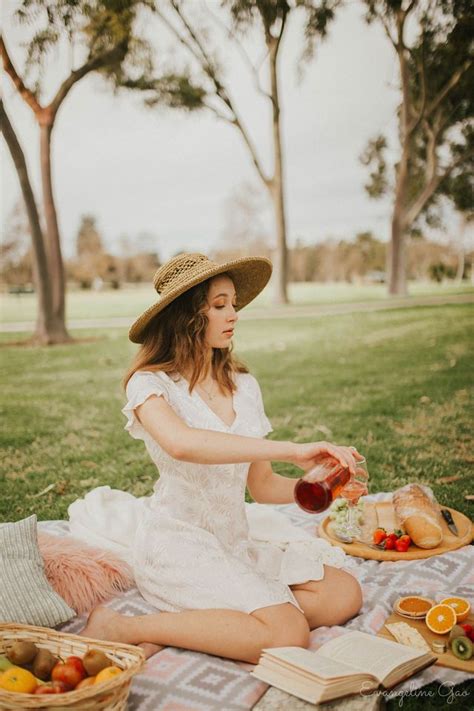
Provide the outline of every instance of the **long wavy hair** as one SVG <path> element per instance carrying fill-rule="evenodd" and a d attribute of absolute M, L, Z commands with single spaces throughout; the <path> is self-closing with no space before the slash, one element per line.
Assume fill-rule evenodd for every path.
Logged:
<path fill-rule="evenodd" d="M 123 387 L 126 388 L 129 380 L 134 373 L 139 370 L 162 371 L 170 375 L 174 373 L 180 374 L 190 370 L 189 390 L 190 394 L 204 372 L 206 347 L 205 334 L 208 323 L 207 311 L 209 310 L 208 295 L 211 280 L 209 279 L 188 290 L 174 300 L 150 322 L 145 332 L 143 341 L 123 380 Z M 232 354 L 233 344 L 228 348 L 213 348 L 211 367 L 213 376 L 222 392 L 232 394 L 236 391 L 235 373 L 249 373 L 249 368 Z"/>

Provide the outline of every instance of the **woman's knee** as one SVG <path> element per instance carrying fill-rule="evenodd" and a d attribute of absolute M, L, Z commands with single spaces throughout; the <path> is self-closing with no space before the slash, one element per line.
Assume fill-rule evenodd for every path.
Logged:
<path fill-rule="evenodd" d="M 274 608 L 268 613 L 264 611 L 257 611 L 254 615 L 267 626 L 267 641 L 266 646 L 270 648 L 272 647 L 291 646 L 308 647 L 309 643 L 310 629 L 304 614 L 298 610 L 295 606 L 290 603 L 285 603 Z"/>
<path fill-rule="evenodd" d="M 344 622 L 356 616 L 361 610 L 363 603 L 363 596 L 361 587 L 357 579 L 351 574 L 343 570 L 339 570 L 340 577 L 341 593 L 343 598 L 344 604 L 341 611 L 342 615 L 345 619 L 341 620 Z"/>

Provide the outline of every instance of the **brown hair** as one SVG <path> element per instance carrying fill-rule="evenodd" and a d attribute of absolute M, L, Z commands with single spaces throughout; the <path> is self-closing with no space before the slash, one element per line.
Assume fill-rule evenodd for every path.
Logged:
<path fill-rule="evenodd" d="M 191 375 L 188 391 L 192 391 L 202 373 L 204 367 L 205 333 L 208 322 L 206 313 L 209 308 L 207 298 L 211 279 L 207 280 L 191 288 L 175 299 L 152 320 L 145 331 L 143 342 L 123 380 L 124 389 L 133 374 L 138 370 L 162 371 L 168 374 L 180 373 L 191 367 Z M 222 391 L 233 394 L 236 388 L 234 372 L 248 373 L 249 369 L 232 355 L 233 343 L 230 348 L 214 348 L 212 356 L 212 373 Z"/>

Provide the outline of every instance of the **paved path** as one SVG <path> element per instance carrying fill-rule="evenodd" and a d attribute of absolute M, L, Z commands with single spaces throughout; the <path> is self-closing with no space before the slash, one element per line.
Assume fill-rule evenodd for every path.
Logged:
<path fill-rule="evenodd" d="M 350 303 L 321 304 L 273 306 L 255 308 L 242 311 L 241 320 L 275 319 L 290 318 L 315 318 L 330 315 L 380 311 L 394 309 L 453 304 L 474 303 L 474 294 L 470 294 L 387 298 L 386 300 Z M 112 317 L 107 319 L 76 319 L 68 320 L 68 329 L 99 329 L 120 327 L 129 328 L 134 320 L 134 317 Z M 31 332 L 34 328 L 34 322 L 24 321 L 0 324 L 0 332 Z"/>

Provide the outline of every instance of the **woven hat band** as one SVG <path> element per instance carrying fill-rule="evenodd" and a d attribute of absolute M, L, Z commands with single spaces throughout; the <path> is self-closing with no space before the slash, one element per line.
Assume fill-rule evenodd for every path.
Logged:
<path fill-rule="evenodd" d="M 194 277 L 198 276 L 217 264 L 204 255 L 196 253 L 192 254 L 179 255 L 162 266 L 156 273 L 154 277 L 154 287 L 157 293 L 164 296 L 166 292 L 177 287 L 182 283 L 187 282 Z"/>

